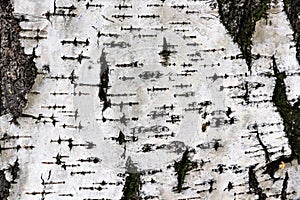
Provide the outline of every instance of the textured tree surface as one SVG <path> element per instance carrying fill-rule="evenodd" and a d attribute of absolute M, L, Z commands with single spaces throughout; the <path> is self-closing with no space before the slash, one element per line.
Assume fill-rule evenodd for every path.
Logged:
<path fill-rule="evenodd" d="M 243 59 L 244 57 L 248 66 L 248 70 L 251 71 L 252 60 L 253 56 L 251 51 L 252 45 L 252 36 L 255 30 L 256 22 L 262 18 L 262 17 L 266 17 L 266 12 L 268 8 L 268 4 L 272 1 L 270 0 L 233 0 L 235 1 L 227 0 L 217 0 L 219 8 L 220 19 L 223 24 L 226 28 L 231 36 L 233 37 L 233 41 L 238 44 L 242 53 Z"/>
<path fill-rule="evenodd" d="M 3 170 L 0 170 L 0 198 L 4 200 L 7 199 L 9 195 L 9 191 L 11 184 L 8 180 L 6 180 L 5 174 Z"/>
<path fill-rule="evenodd" d="M 294 32 L 293 35 L 295 43 L 296 49 L 296 57 L 298 61 L 299 65 L 300 63 L 300 20 L 299 16 L 300 10 L 300 1 L 286 0 L 284 0 L 284 9 L 290 22 L 292 28 Z"/>
<path fill-rule="evenodd" d="M 275 199 L 288 200 L 300 198 L 300 149 L 299 26 L 299 1 L 279 0 L 148 0 L 144 1 L 136 0 L 125 1 L 113 0 L 14 0 L 8 1 L 0 0 L 0 145 L 0 200 L 151 200 L 246 199 L 271 200 Z"/>
<path fill-rule="evenodd" d="M 10 114 L 14 117 L 20 116 L 24 107 L 25 107 L 27 102 L 26 98 L 26 94 L 30 91 L 35 80 L 37 73 L 34 61 L 34 55 L 25 55 L 24 50 L 21 46 L 19 39 L 20 24 L 20 19 L 15 18 L 13 15 L 13 8 L 11 2 L 6 0 L 1 0 L 0 3 L 0 72 L 0 116 L 6 114 Z"/>

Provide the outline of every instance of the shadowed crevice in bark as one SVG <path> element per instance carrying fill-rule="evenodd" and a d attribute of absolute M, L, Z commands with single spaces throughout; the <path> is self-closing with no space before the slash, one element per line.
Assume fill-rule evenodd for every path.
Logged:
<path fill-rule="evenodd" d="M 182 188 L 186 174 L 186 173 L 188 169 L 188 165 L 190 161 L 188 157 L 189 152 L 190 151 L 186 150 L 183 155 L 180 161 L 179 162 L 175 162 L 175 170 L 177 174 L 177 185 L 176 190 L 179 192 L 183 191 L 182 190 Z"/>
<path fill-rule="evenodd" d="M 182 156 L 181 160 L 177 162 L 175 161 L 174 167 L 177 175 L 177 185 L 175 189 L 175 191 L 179 192 L 179 193 L 184 189 L 183 186 L 186 174 L 187 174 L 187 172 L 194 168 L 197 168 L 197 163 L 190 160 L 189 155 L 190 151 L 187 149 L 186 149 Z"/>
<path fill-rule="evenodd" d="M 127 159 L 126 166 L 126 173 L 127 175 L 125 180 L 125 184 L 123 190 L 123 195 L 121 199 L 122 200 L 142 200 L 141 195 L 140 197 L 140 192 L 142 185 L 141 176 L 141 172 L 139 172 L 137 167 L 135 166 L 130 157 Z"/>
<path fill-rule="evenodd" d="M 18 174 L 20 170 L 19 165 L 18 158 L 17 158 L 13 165 L 10 165 L 9 170 L 12 178 L 12 182 L 16 182 L 14 181 L 18 178 Z"/>
<path fill-rule="evenodd" d="M 278 69 L 275 57 L 272 56 L 274 76 L 275 76 L 275 87 L 273 93 L 272 100 L 283 121 L 284 130 L 285 134 L 288 139 L 288 142 L 291 149 L 291 155 L 288 156 L 284 155 L 281 156 L 275 160 L 268 163 L 264 172 L 265 173 L 269 174 L 271 178 L 275 181 L 279 179 L 274 177 L 275 172 L 279 169 L 280 162 L 289 163 L 293 161 L 291 160 L 297 159 L 299 164 L 300 158 L 300 107 L 299 109 L 300 103 L 300 99 L 292 105 L 288 100 L 286 92 L 286 86 L 284 81 L 286 77 L 285 72 L 280 72 Z"/>
<path fill-rule="evenodd" d="M 225 27 L 229 33 L 233 38 L 233 42 L 237 43 L 242 53 L 243 58 L 245 59 L 249 70 L 251 73 L 252 59 L 252 55 L 251 51 L 252 47 L 252 36 L 255 30 L 255 26 L 257 21 L 261 19 L 264 16 L 266 16 L 266 12 L 269 6 L 270 0 L 263 0 L 259 1 L 251 0 L 217 0 L 218 4 L 220 19 L 221 22 Z"/>
<path fill-rule="evenodd" d="M 265 157 L 266 163 L 270 162 L 270 152 L 269 154 L 266 144 L 265 146 L 261 139 L 259 133 L 257 132 L 256 136 L 258 140 L 260 145 L 262 146 L 263 150 L 265 153 Z"/>
<path fill-rule="evenodd" d="M 248 174 L 249 178 L 249 185 L 250 193 L 254 193 L 254 194 L 258 195 L 259 199 L 259 200 L 263 200 L 267 199 L 267 195 L 265 193 L 264 194 L 262 189 L 263 188 L 259 187 L 259 183 L 256 176 L 254 169 L 257 166 L 253 165 L 255 166 L 251 166 L 250 165 Z"/>
<path fill-rule="evenodd" d="M 293 36 L 295 42 L 296 48 L 296 57 L 298 61 L 298 62 L 300 66 L 300 1 L 296 0 L 284 0 L 284 11 L 285 11 L 290 22 L 291 26 L 293 30 L 294 31 Z"/>
<path fill-rule="evenodd" d="M 0 170 L 0 199 L 3 200 L 7 200 L 7 199 L 9 195 L 9 190 L 11 186 L 10 182 L 6 180 L 5 174 L 3 170 Z"/>
<path fill-rule="evenodd" d="M 291 156 L 280 156 L 280 157 L 273 161 L 272 161 L 266 165 L 266 168 L 264 172 L 263 173 L 263 174 L 267 174 L 272 178 L 274 182 L 280 179 L 281 178 L 275 178 L 275 176 L 274 176 L 276 172 L 279 168 L 280 164 L 285 163 L 291 163 L 293 159 L 293 157 Z"/>
<path fill-rule="evenodd" d="M 35 55 L 26 55 L 23 48 L 19 40 L 19 32 L 21 28 L 19 24 L 21 20 L 18 19 L 13 16 L 13 6 L 9 0 L 0 0 L 0 115 L 11 114 L 14 119 L 18 118 L 21 114 L 23 109 L 27 103 L 26 95 L 32 87 L 35 81 L 37 74 L 37 70 L 34 61 Z"/>
<path fill-rule="evenodd" d="M 281 200 L 286 200 L 287 198 L 287 192 L 286 192 L 288 184 L 288 178 L 289 180 L 288 172 L 286 172 L 285 177 L 283 183 L 283 185 L 281 193 Z"/>
<path fill-rule="evenodd" d="M 103 103 L 103 107 L 102 112 L 104 112 L 107 108 L 111 106 L 110 100 L 108 100 L 107 95 L 108 86 L 109 78 L 109 65 L 106 59 L 106 57 L 107 53 L 106 53 L 103 48 L 100 58 L 100 84 L 99 89 L 98 96 Z"/>
<path fill-rule="evenodd" d="M 275 77 L 276 77 L 275 86 L 273 93 L 272 100 L 278 111 L 283 121 L 284 129 L 284 131 L 288 140 L 292 153 L 291 152 L 291 157 L 298 160 L 298 163 L 300 160 L 300 107 L 299 109 L 300 103 L 300 99 L 292 105 L 288 100 L 286 92 L 286 86 L 284 81 L 286 77 L 286 76 L 285 72 L 280 72 L 278 69 L 274 55 L 272 58 L 273 62 L 273 69 Z"/>

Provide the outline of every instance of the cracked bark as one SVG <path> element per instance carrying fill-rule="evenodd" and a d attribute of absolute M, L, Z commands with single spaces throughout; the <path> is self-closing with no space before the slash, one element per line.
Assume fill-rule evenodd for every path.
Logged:
<path fill-rule="evenodd" d="M 264 173 L 270 174 L 268 175 L 275 181 L 279 179 L 274 177 L 275 172 L 278 170 L 278 166 L 283 162 L 287 163 L 292 161 L 294 159 L 298 160 L 298 164 L 300 161 L 300 142 L 299 138 L 300 134 L 300 109 L 299 107 L 300 103 L 300 99 L 292 105 L 288 100 L 286 92 L 286 86 L 284 81 L 286 77 L 285 72 L 280 72 L 278 69 L 275 57 L 273 55 L 272 59 L 273 63 L 273 69 L 275 78 L 275 87 L 273 93 L 272 100 L 283 121 L 284 129 L 285 134 L 288 139 L 289 145 L 291 149 L 291 155 L 287 156 L 281 156 L 275 160 L 267 164 Z"/>
<path fill-rule="evenodd" d="M 288 175 L 288 171 L 287 173 L 286 171 L 285 176 L 283 183 L 281 194 L 281 200 L 286 200 L 287 198 L 287 191 L 286 193 L 288 182 L 289 176 Z"/>
<path fill-rule="evenodd" d="M 264 145 L 262 141 L 258 132 L 257 132 L 256 136 L 259 142 L 259 143 L 262 147 L 265 153 L 266 164 L 267 163 L 271 162 L 270 161 L 270 154 L 267 149 L 267 146 Z"/>
<path fill-rule="evenodd" d="M 141 177 L 141 172 L 138 171 L 138 169 L 131 160 L 131 159 L 129 156 L 126 163 L 126 172 L 127 176 L 125 180 L 125 184 L 123 190 L 123 195 L 121 199 L 122 200 L 129 200 L 127 199 L 134 200 L 139 200 L 143 199 L 140 196 L 140 190 L 142 186 Z"/>
<path fill-rule="evenodd" d="M 107 61 L 106 58 L 107 52 L 106 54 L 103 48 L 100 58 L 100 64 L 101 68 L 100 69 L 100 80 L 99 91 L 98 95 L 100 99 L 103 103 L 103 107 L 102 112 L 104 112 L 109 106 L 110 108 L 110 99 L 109 101 L 107 97 L 107 93 L 109 78 L 109 66 Z"/>
<path fill-rule="evenodd" d="M 289 142 L 289 144 L 291 148 L 292 154 L 291 152 L 291 157 L 298 160 L 298 163 L 300 160 L 300 142 L 299 138 L 300 134 L 300 110 L 299 106 L 300 104 L 300 100 L 299 100 L 293 105 L 288 101 L 286 91 L 286 86 L 284 81 L 286 77 L 286 76 L 285 72 L 280 72 L 278 69 L 274 55 L 272 58 L 273 62 L 273 69 L 275 77 L 276 77 L 275 86 L 272 99 L 274 103 L 277 108 L 277 110 L 282 118 L 284 127 L 284 131 Z"/>
<path fill-rule="evenodd" d="M 291 26 L 293 30 L 294 31 L 293 36 L 295 42 L 296 50 L 296 57 L 298 61 L 299 65 L 300 63 L 300 20 L 299 16 L 300 10 L 300 1 L 294 0 L 284 0 L 284 11 L 285 11 L 290 22 Z"/>
<path fill-rule="evenodd" d="M 37 74 L 37 70 L 35 66 L 34 59 L 35 55 L 26 55 L 23 48 L 19 40 L 19 32 L 21 28 L 19 24 L 21 20 L 18 19 L 13 16 L 13 8 L 11 2 L 6 0 L 0 0 L 0 69 L 0 116 L 10 113 L 15 119 L 20 116 L 24 107 L 26 106 L 27 102 L 26 95 L 32 87 L 34 83 Z"/>
<path fill-rule="evenodd" d="M 253 56 L 251 52 L 252 47 L 252 36 L 255 30 L 256 22 L 266 15 L 266 12 L 268 8 L 268 4 L 272 1 L 268 0 L 259 1 L 249 0 L 237 0 L 233 1 L 225 0 L 217 0 L 218 4 L 220 19 L 221 22 L 225 27 L 229 33 L 233 37 L 233 41 L 238 44 L 241 51 L 243 57 L 246 61 L 247 66 L 249 71 L 251 72 L 251 69 Z"/>
<path fill-rule="evenodd" d="M 2 200 L 6 200 L 8 198 L 9 194 L 9 190 L 11 186 L 11 183 L 7 180 L 6 179 L 5 174 L 3 170 L 0 170 L 0 199 Z"/>
<path fill-rule="evenodd" d="M 254 166 L 250 166 L 249 169 L 248 173 L 249 179 L 249 185 L 250 193 L 254 193 L 259 196 L 259 200 L 264 200 L 268 197 L 267 196 L 263 191 L 261 187 L 259 187 L 259 183 L 256 176 L 254 169 L 256 166 L 255 164 Z"/>

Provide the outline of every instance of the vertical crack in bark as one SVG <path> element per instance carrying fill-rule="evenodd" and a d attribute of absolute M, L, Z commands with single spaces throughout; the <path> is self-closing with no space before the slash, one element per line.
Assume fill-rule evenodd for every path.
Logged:
<path fill-rule="evenodd" d="M 119 133 L 119 135 L 116 139 L 116 140 L 119 144 L 120 145 L 121 145 L 126 142 L 125 137 L 125 136 L 121 130 Z"/>
<path fill-rule="evenodd" d="M 275 82 L 275 87 L 273 93 L 272 100 L 283 121 L 284 130 L 285 134 L 288 139 L 288 142 L 291 149 L 291 155 L 287 156 L 281 156 L 275 160 L 267 164 L 264 173 L 268 173 L 274 181 L 279 179 L 274 177 L 275 171 L 277 171 L 281 162 L 287 163 L 292 161 L 293 159 L 297 159 L 299 164 L 300 158 L 300 107 L 299 109 L 300 103 L 300 99 L 292 105 L 287 98 L 285 80 L 286 76 L 285 72 L 280 72 L 277 67 L 276 60 L 274 56 L 272 56 L 273 66 L 274 75 L 276 79 Z"/>
<path fill-rule="evenodd" d="M 10 166 L 9 170 L 11 174 L 12 178 L 12 182 L 14 182 L 18 177 L 18 173 L 20 169 L 19 166 L 18 158 L 17 158 L 13 165 Z"/>
<path fill-rule="evenodd" d="M 300 1 L 296 0 L 283 0 L 284 4 L 284 11 L 285 11 L 290 22 L 291 26 L 293 30 L 294 31 L 293 36 L 295 42 L 296 48 L 296 57 L 298 61 L 298 62 L 300 66 L 300 15 L 299 17 L 300 9 Z"/>
<path fill-rule="evenodd" d="M 271 162 L 270 161 L 270 154 L 267 149 L 267 146 L 264 145 L 260 137 L 259 133 L 258 131 L 256 136 L 259 142 L 259 143 L 262 147 L 265 153 L 266 164 L 267 163 Z"/>
<path fill-rule="evenodd" d="M 252 59 L 252 55 L 251 51 L 252 47 L 252 36 L 255 30 L 256 22 L 266 15 L 266 12 L 269 6 L 268 5 L 272 0 L 263 0 L 259 1 L 251 0 L 217 0 L 218 4 L 219 12 L 220 16 L 220 20 L 227 30 L 232 37 L 234 42 L 237 43 L 242 53 L 243 58 L 245 59 L 249 70 L 251 73 Z"/>
<path fill-rule="evenodd" d="M 286 86 L 284 81 L 286 77 L 286 76 L 285 72 L 279 72 L 274 55 L 272 58 L 273 62 L 273 69 L 275 77 L 276 77 L 275 86 L 273 93 L 272 100 L 276 107 L 282 119 L 283 119 L 284 131 L 288 139 L 289 144 L 292 152 L 291 154 L 292 158 L 297 158 L 299 163 L 300 159 L 300 109 L 299 107 L 300 103 L 300 99 L 293 105 L 288 101 L 286 91 Z"/>
<path fill-rule="evenodd" d="M 177 183 L 176 190 L 174 191 L 180 192 L 183 190 L 183 186 L 186 174 L 187 174 L 187 172 L 194 168 L 197 168 L 197 163 L 190 160 L 189 157 L 189 151 L 190 150 L 186 149 L 182 156 L 181 160 L 177 162 L 175 161 L 174 167 L 177 175 Z M 214 183 L 210 183 L 212 188 L 212 184 Z"/>
<path fill-rule="evenodd" d="M 23 48 L 19 40 L 19 32 L 21 28 L 19 24 L 21 21 L 13 16 L 13 7 L 10 1 L 6 0 L 0 0 L 0 116 L 10 113 L 14 119 L 18 118 L 21 114 L 23 109 L 27 103 L 26 95 L 32 87 L 35 81 L 37 74 L 37 70 L 34 61 L 35 55 L 26 55 Z"/>
<path fill-rule="evenodd" d="M 126 163 L 126 172 L 127 176 L 125 182 L 125 184 L 123 190 L 123 195 L 121 199 L 122 200 L 141 200 L 140 191 L 142 186 L 141 177 L 141 172 L 138 171 L 138 169 L 131 160 L 131 158 L 129 157 Z"/>
<path fill-rule="evenodd" d="M 106 57 L 107 53 L 103 51 L 105 50 L 103 48 L 100 58 L 100 67 L 101 65 L 100 72 L 100 80 L 99 91 L 98 96 L 103 103 L 103 107 L 102 112 L 104 112 L 109 106 L 110 108 L 110 102 L 107 97 L 108 84 L 109 80 L 109 65 L 106 59 Z"/>
<path fill-rule="evenodd" d="M 181 192 L 182 190 L 182 185 L 183 185 L 187 170 L 188 170 L 188 165 L 189 161 L 188 154 L 189 154 L 188 150 L 186 150 L 183 155 L 180 161 L 179 162 L 175 162 L 175 170 L 177 174 L 177 188 L 176 188 L 178 192 Z"/>
<path fill-rule="evenodd" d="M 259 196 L 259 200 L 264 200 L 268 197 L 267 196 L 263 191 L 261 187 L 259 187 L 259 183 L 256 176 L 254 169 L 256 166 L 254 165 L 252 166 L 251 167 L 250 165 L 248 174 L 249 176 L 249 185 L 250 193 L 253 193 Z"/>
<path fill-rule="evenodd" d="M 289 179 L 288 172 L 286 172 L 285 177 L 283 183 L 282 191 L 281 192 L 281 200 L 286 200 L 287 198 L 287 194 L 286 189 L 287 191 L 288 179 Z"/>

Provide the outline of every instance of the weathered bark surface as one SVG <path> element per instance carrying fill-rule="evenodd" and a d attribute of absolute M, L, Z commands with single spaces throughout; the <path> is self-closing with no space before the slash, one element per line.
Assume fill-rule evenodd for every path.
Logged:
<path fill-rule="evenodd" d="M 0 199 L 6 200 L 9 196 L 9 191 L 11 186 L 10 182 L 6 179 L 5 174 L 3 170 L 0 170 Z"/>
<path fill-rule="evenodd" d="M 0 200 L 29 200 L 42 199 L 46 200 L 75 199 L 92 200 L 189 199 L 296 199 L 300 197 L 299 155 L 300 151 L 299 64 L 294 55 L 299 59 L 299 34 L 298 1 L 245 0 L 183 1 L 142 1 L 134 0 L 121 2 L 117 0 L 89 1 L 62 1 L 14 0 L 12 5 L 9 1 L 0 0 L 1 37 L 0 78 L 0 118 Z M 9 123 L 8 112 L 19 124 Z M 31 101 L 26 109 L 26 94 Z M 36 79 L 40 82 L 34 86 L 34 91 L 30 91 Z M 24 54 L 32 51 L 32 55 Z"/>
<path fill-rule="evenodd" d="M 34 55 L 25 55 L 24 50 L 21 46 L 19 39 L 19 33 L 21 28 L 19 24 L 21 20 L 14 17 L 13 12 L 13 6 L 9 0 L 1 0 L 0 3 L 0 115 L 11 114 L 15 118 L 20 116 L 24 107 L 25 107 L 27 102 L 26 95 L 30 90 L 35 81 L 37 70 L 35 66 L 34 60 Z"/>
<path fill-rule="evenodd" d="M 292 154 L 291 152 L 291 157 L 297 159 L 299 163 L 300 161 L 300 110 L 299 105 L 300 107 L 300 99 L 297 101 L 292 105 L 287 98 L 285 80 L 286 76 L 285 72 L 280 72 L 277 66 L 275 58 L 273 56 L 273 69 L 275 77 L 276 77 L 275 86 L 272 99 L 279 113 L 283 120 L 284 130 L 288 139 L 291 148 Z"/>
<path fill-rule="evenodd" d="M 263 0 L 259 1 L 255 0 L 233 0 L 235 1 L 227 0 L 217 0 L 218 4 L 220 19 L 222 23 L 226 28 L 231 36 L 233 37 L 233 41 L 237 43 L 242 53 L 243 58 L 245 59 L 248 66 L 248 69 L 251 73 L 251 68 L 253 56 L 251 51 L 252 45 L 252 36 L 255 30 L 256 22 L 262 18 L 262 17 L 266 17 L 266 12 L 269 6 L 270 0 Z"/>
<path fill-rule="evenodd" d="M 300 1 L 288 0 L 284 0 L 284 9 L 290 22 L 292 28 L 294 32 L 293 36 L 294 38 L 296 50 L 296 57 L 298 61 L 298 62 L 300 66 L 300 13 Z"/>

